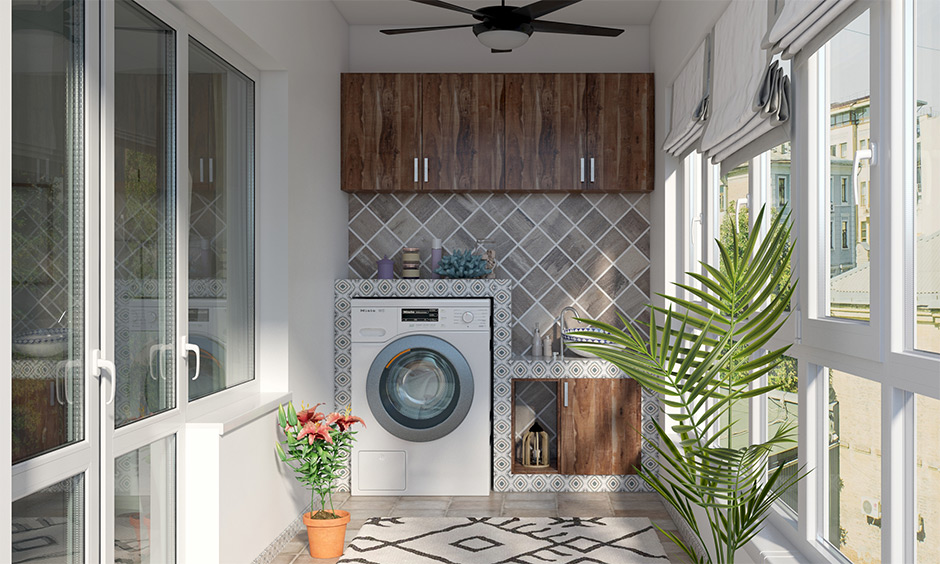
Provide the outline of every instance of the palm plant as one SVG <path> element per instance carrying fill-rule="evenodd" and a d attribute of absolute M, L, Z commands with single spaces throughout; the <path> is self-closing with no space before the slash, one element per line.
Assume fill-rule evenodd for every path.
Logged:
<path fill-rule="evenodd" d="M 785 321 L 794 286 L 790 279 L 789 263 L 793 246 L 789 244 L 791 225 L 789 214 L 777 214 L 759 245 L 756 235 L 740 246 L 736 234 L 732 233 L 731 248 L 718 242 L 721 260 L 719 269 L 702 262 L 704 274 L 688 273 L 701 287 L 676 284 L 695 297 L 695 301 L 667 295 L 668 308 L 650 306 L 649 322 L 638 328 L 625 321 L 623 331 L 600 321 L 580 320 L 610 333 L 611 344 L 572 344 L 612 363 L 644 387 L 661 395 L 671 433 L 655 421 L 656 437 L 645 437 L 659 454 L 658 472 L 637 468 L 639 475 L 673 507 L 688 525 L 706 553 L 700 554 L 675 533 L 659 529 L 695 563 L 733 564 L 735 553 L 758 533 L 769 509 L 785 490 L 807 474 L 802 469 L 791 477 L 781 477 L 782 465 L 768 475 L 767 459 L 775 447 L 794 442 L 792 425 L 781 425 L 766 442 L 739 448 L 730 447 L 733 405 L 779 388 L 779 384 L 761 385 L 761 378 L 778 366 L 789 346 L 767 352 L 764 348 Z M 701 530 L 693 507 L 703 508 L 710 530 Z M 765 212 L 762 208 L 754 226 L 757 234 Z M 712 549 L 703 537 L 711 534 Z"/>

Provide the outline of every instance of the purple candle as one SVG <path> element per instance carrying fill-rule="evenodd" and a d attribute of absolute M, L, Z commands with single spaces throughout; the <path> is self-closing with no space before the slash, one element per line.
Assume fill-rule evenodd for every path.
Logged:
<path fill-rule="evenodd" d="M 394 262 L 385 255 L 384 258 L 377 261 L 378 267 L 378 279 L 393 279 L 394 275 Z"/>

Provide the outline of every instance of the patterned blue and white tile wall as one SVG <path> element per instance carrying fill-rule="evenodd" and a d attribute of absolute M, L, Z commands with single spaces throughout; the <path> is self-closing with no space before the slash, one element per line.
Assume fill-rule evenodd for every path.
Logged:
<path fill-rule="evenodd" d="M 334 409 L 340 410 L 351 404 L 351 299 L 357 297 L 491 297 L 493 310 L 493 489 L 504 492 L 563 491 L 598 492 L 607 491 L 650 491 L 649 487 L 635 475 L 515 475 L 511 473 L 514 442 L 511 424 L 511 382 L 513 378 L 622 378 L 626 376 L 610 364 L 599 360 L 570 360 L 563 361 L 513 359 L 511 352 L 511 281 L 498 279 L 476 280 L 372 280 L 350 279 L 336 281 L 334 287 Z M 657 396 L 644 390 L 642 396 L 642 431 L 646 437 L 656 432 L 652 421 L 660 414 L 660 403 Z M 655 450 L 645 441 L 642 447 L 642 463 L 645 468 L 655 471 Z M 342 473 L 338 490 L 350 491 L 350 477 L 348 469 Z"/>

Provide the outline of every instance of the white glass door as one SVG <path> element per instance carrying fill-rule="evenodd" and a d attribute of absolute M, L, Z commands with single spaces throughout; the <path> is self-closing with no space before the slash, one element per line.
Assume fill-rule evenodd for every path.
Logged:
<path fill-rule="evenodd" d="M 12 11 L 12 187 L 7 194 L 12 231 L 11 295 L 13 344 L 11 361 L 12 415 L 12 554 L 9 561 L 79 563 L 97 560 L 97 547 L 88 541 L 93 525 L 99 476 L 96 440 L 99 430 L 97 384 L 90 380 L 88 351 L 98 345 L 98 318 L 90 312 L 97 302 L 96 251 L 90 243 L 97 235 L 88 232 L 88 200 L 97 196 L 88 179 L 89 131 L 86 86 L 94 79 L 85 67 L 86 24 L 85 4 L 77 0 L 42 2 L 15 0 L 4 8 Z"/>
<path fill-rule="evenodd" d="M 102 310 L 107 357 L 113 359 L 116 377 L 114 399 L 104 410 L 102 453 L 102 509 L 100 542 L 104 561 L 171 564 L 176 561 L 176 433 L 181 426 L 178 405 L 177 278 L 177 33 L 173 26 L 130 0 L 103 4 L 103 28 L 110 34 L 113 51 L 104 54 L 110 103 L 105 120 L 109 125 L 104 141 L 105 194 L 102 219 L 104 247 L 102 272 L 111 291 Z"/>
<path fill-rule="evenodd" d="M 176 562 L 176 444 L 182 419 L 177 401 L 181 357 L 178 353 L 177 198 L 177 31 L 131 1 L 105 2 L 15 0 L 11 5 L 13 26 L 11 239 L 12 374 L 13 503 L 12 562 Z"/>

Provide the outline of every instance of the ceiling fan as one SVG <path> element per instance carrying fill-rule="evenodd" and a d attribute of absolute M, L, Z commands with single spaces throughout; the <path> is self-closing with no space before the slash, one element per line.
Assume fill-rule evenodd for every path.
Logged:
<path fill-rule="evenodd" d="M 490 6 L 474 10 L 439 0 L 410 0 L 418 3 L 443 8 L 473 16 L 479 23 L 455 25 L 381 30 L 383 34 L 392 35 L 449 29 L 471 27 L 479 41 L 496 53 L 510 52 L 524 44 L 534 31 L 540 32 L 611 37 L 619 36 L 625 30 L 619 29 L 542 20 L 536 19 L 576 3 L 581 0 L 540 0 L 521 7 L 506 6 L 505 0 L 499 5 Z"/>

